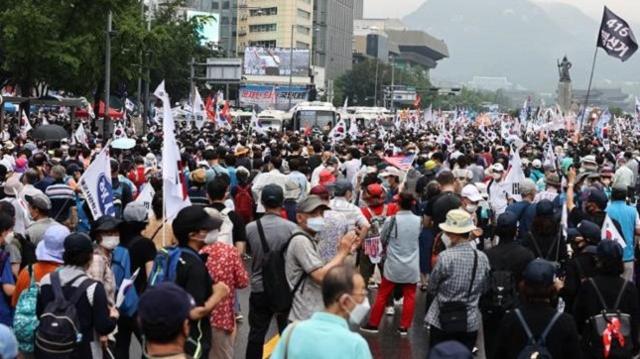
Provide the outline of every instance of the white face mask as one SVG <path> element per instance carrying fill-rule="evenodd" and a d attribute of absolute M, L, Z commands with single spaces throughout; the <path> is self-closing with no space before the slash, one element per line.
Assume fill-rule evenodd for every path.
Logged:
<path fill-rule="evenodd" d="M 356 325 L 360 325 L 362 321 L 370 310 L 371 306 L 368 298 L 366 296 L 361 304 L 356 302 L 356 306 L 353 308 L 349 314 L 349 320 L 352 324 Z"/>
<path fill-rule="evenodd" d="M 474 204 L 469 204 L 465 206 L 465 210 L 469 213 L 471 214 L 475 213 L 478 207 L 478 205 Z"/>
<path fill-rule="evenodd" d="M 451 240 L 446 233 L 443 233 L 441 237 L 441 239 L 447 249 L 448 248 L 451 246 Z"/>
<path fill-rule="evenodd" d="M 217 241 L 219 233 L 219 230 L 213 230 L 209 232 L 205 238 L 204 243 L 207 244 L 211 244 Z"/>
<path fill-rule="evenodd" d="M 119 236 L 103 236 L 100 245 L 104 248 L 108 250 L 112 250 L 116 247 L 117 247 L 120 242 L 119 240 Z"/>
<path fill-rule="evenodd" d="M 502 173 L 493 173 L 492 175 L 495 180 L 499 180 L 502 176 Z"/>
<path fill-rule="evenodd" d="M 323 217 L 314 217 L 307 219 L 307 227 L 311 230 L 317 233 L 321 232 L 324 229 L 325 225 L 325 221 Z"/>

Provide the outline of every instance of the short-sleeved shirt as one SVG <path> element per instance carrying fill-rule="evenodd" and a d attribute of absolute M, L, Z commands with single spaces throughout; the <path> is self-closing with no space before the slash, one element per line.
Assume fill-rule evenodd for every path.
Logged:
<path fill-rule="evenodd" d="M 232 236 L 232 240 L 234 244 L 240 242 L 247 242 L 245 226 L 247 226 L 242 219 L 238 215 L 235 211 L 231 210 L 228 214 L 229 218 L 233 224 Z M 224 203 L 213 203 L 208 206 L 221 212 L 227 208 Z"/>
<path fill-rule="evenodd" d="M 0 249 L 0 261 L 4 261 L 0 265 L 0 288 L 5 284 L 13 285 L 15 283 L 11 269 L 11 265 L 8 253 L 5 254 L 3 250 Z M 4 294 L 0 296 L 0 323 L 11 327 L 13 319 L 13 310 L 7 300 L 7 298 Z"/>
<path fill-rule="evenodd" d="M 37 246 L 45 232 L 49 227 L 55 224 L 60 224 L 53 219 L 48 217 L 41 219 L 37 220 L 27 227 L 26 232 L 29 237 L 29 239 L 33 244 Z"/>
<path fill-rule="evenodd" d="M 31 279 L 29 269 L 30 268 L 26 267 L 21 270 L 19 274 L 16 282 L 16 286 L 12 297 L 12 301 L 11 305 L 15 308 L 19 299 L 21 293 L 29 287 Z M 32 272 L 34 275 L 35 282 L 39 283 L 42 278 L 46 275 L 56 270 L 60 265 L 60 264 L 53 262 L 49 262 L 41 261 L 33 264 L 32 268 Z"/>
<path fill-rule="evenodd" d="M 322 298 L 321 286 L 310 278 L 310 273 L 322 267 L 324 263 L 317 250 L 317 243 L 316 239 L 309 239 L 306 235 L 300 234 L 293 237 L 290 242 L 285 257 L 285 274 L 290 288 L 294 289 L 303 276 L 304 277 L 295 293 L 291 310 L 288 319 L 291 321 L 304 320 L 310 318 L 313 313 L 324 309 Z"/>
<path fill-rule="evenodd" d="M 131 259 L 131 269 L 132 273 L 140 268 L 140 272 L 136 278 L 134 285 L 139 295 L 141 295 L 147 285 L 148 274 L 146 270 L 145 264 L 154 260 L 157 252 L 155 245 L 151 240 L 141 236 L 137 236 L 132 238 L 126 245 Z"/>
<path fill-rule="evenodd" d="M 266 241 L 271 250 L 280 250 L 285 243 L 298 228 L 296 224 L 272 213 L 267 213 L 260 219 L 264 232 Z M 257 221 L 253 221 L 246 226 L 246 231 L 248 242 L 248 246 L 252 256 L 251 281 L 251 291 L 255 293 L 259 293 L 264 291 L 263 287 L 262 268 L 264 257 L 264 252 L 257 227 Z"/>

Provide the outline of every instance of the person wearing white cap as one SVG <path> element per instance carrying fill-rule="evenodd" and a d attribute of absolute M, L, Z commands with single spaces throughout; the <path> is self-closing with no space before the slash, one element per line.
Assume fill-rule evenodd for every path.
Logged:
<path fill-rule="evenodd" d="M 461 208 L 471 215 L 474 225 L 478 226 L 478 213 L 479 205 L 483 198 L 476 186 L 472 184 L 467 184 L 461 191 Z M 481 228 L 476 228 L 471 234 L 473 238 L 477 238 L 482 236 L 483 232 Z"/>
<path fill-rule="evenodd" d="M 508 195 L 503 186 L 502 183 L 504 172 L 504 166 L 500 163 L 495 163 L 489 170 L 489 174 L 491 178 L 487 184 L 487 191 L 489 195 L 489 201 L 493 214 L 493 218 L 495 219 L 504 212 L 508 204 L 507 195 Z"/>
<path fill-rule="evenodd" d="M 392 203 L 394 196 L 398 194 L 401 181 L 404 177 L 404 173 L 395 167 L 389 165 L 379 176 L 383 178 L 384 182 L 383 184 L 386 190 L 386 194 L 385 203 Z"/>

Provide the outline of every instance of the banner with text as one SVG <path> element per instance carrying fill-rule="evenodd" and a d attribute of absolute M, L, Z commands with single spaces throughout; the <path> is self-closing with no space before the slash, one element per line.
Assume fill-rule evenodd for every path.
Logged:
<path fill-rule="evenodd" d="M 300 102 L 306 101 L 308 97 L 308 90 L 306 86 L 292 86 L 290 90 L 288 86 L 253 85 L 244 85 L 240 87 L 240 103 L 244 106 L 256 106 L 260 109 L 264 109 L 289 110 L 289 98 L 291 97 L 291 104 L 295 105 Z"/>
<path fill-rule="evenodd" d="M 615 57 L 623 61 L 627 60 L 638 50 L 638 45 L 632 30 L 626 21 L 605 7 L 598 38 L 597 46 L 603 48 L 610 56 Z"/>

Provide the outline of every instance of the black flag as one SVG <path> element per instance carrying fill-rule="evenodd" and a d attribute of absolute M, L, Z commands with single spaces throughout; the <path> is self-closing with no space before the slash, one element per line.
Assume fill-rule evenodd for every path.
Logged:
<path fill-rule="evenodd" d="M 597 47 L 603 48 L 609 55 L 625 61 L 631 57 L 638 49 L 638 45 L 634 35 L 628 23 L 611 11 L 605 6 L 601 25 L 598 38 Z"/>

